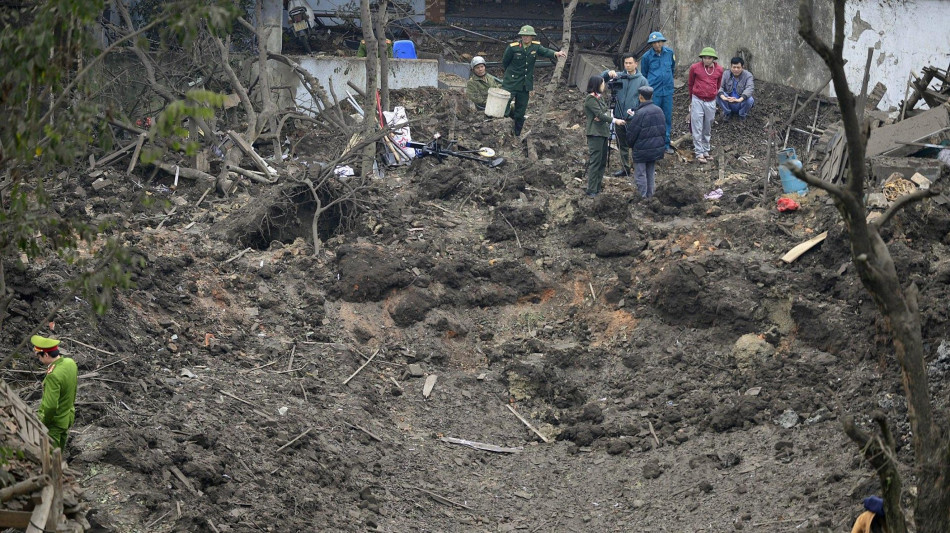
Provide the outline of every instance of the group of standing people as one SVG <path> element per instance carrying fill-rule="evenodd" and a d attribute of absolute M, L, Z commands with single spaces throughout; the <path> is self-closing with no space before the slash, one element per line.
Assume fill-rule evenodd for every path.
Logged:
<path fill-rule="evenodd" d="M 587 172 L 588 182 L 586 192 L 589 197 L 600 193 L 604 167 L 606 166 L 606 150 L 602 153 L 594 149 L 600 141 L 596 138 L 601 133 L 591 129 L 590 124 L 598 121 L 592 116 L 595 108 L 590 102 L 603 100 L 603 93 L 590 90 L 598 82 L 609 82 L 616 101 L 611 114 L 615 121 L 615 132 L 620 155 L 621 168 L 613 176 L 630 176 L 632 172 L 637 189 L 644 198 L 653 197 L 655 190 L 655 164 L 667 153 L 672 153 L 670 142 L 673 103 L 675 56 L 673 50 L 665 45 L 667 39 L 659 32 L 652 32 L 648 40 L 651 47 L 639 60 L 631 53 L 624 54 L 621 58 L 624 71 L 609 70 L 590 78 L 584 107 L 588 125 L 587 133 L 590 150 Z M 604 141 L 605 146 L 610 136 L 609 130 Z"/>
<path fill-rule="evenodd" d="M 599 193 L 606 163 L 606 150 L 600 150 L 602 132 L 590 127 L 591 123 L 597 123 L 597 107 L 589 102 L 603 99 L 601 86 L 597 86 L 597 79 L 609 80 L 616 102 L 612 114 L 614 121 L 622 168 L 613 176 L 629 176 L 632 166 L 635 185 L 643 197 L 650 198 L 655 192 L 654 164 L 666 154 L 672 154 L 671 137 L 676 57 L 662 33 L 657 31 L 651 33 L 648 39 L 649 48 L 638 61 L 634 54 L 624 54 L 621 59 L 625 71 L 608 70 L 589 80 L 584 108 L 588 124 L 587 134 L 590 151 L 587 173 L 587 195 L 593 196 Z M 732 58 L 727 72 L 718 64 L 716 50 L 708 46 L 699 53 L 700 61 L 689 66 L 688 77 L 690 128 L 694 143 L 695 160 L 702 165 L 711 161 L 711 129 L 718 107 L 727 121 L 734 116 L 744 120 L 754 104 L 754 80 L 752 74 L 744 68 L 745 62 L 740 56 Z"/>
<path fill-rule="evenodd" d="M 630 53 L 621 56 L 623 71 L 608 70 L 588 80 L 584 103 L 589 156 L 587 167 L 587 196 L 594 196 L 600 192 L 609 152 L 609 139 L 615 133 L 619 150 L 621 167 L 613 176 L 632 176 L 641 196 L 648 198 L 654 195 L 655 188 L 654 169 L 657 161 L 674 152 L 671 142 L 676 55 L 661 32 L 655 31 L 648 36 L 649 49 L 639 58 Z M 754 80 L 741 57 L 732 58 L 728 72 L 718 64 L 716 50 L 707 46 L 699 53 L 700 61 L 689 66 L 688 77 L 690 127 L 694 143 L 695 160 L 702 165 L 710 161 L 711 127 L 718 107 L 727 120 L 734 116 L 744 119 L 753 105 Z M 504 78 L 499 80 L 487 73 L 484 57 L 476 56 L 471 63 L 472 75 L 465 90 L 478 108 L 484 109 L 489 88 L 499 87 L 511 93 L 505 116 L 512 118 L 514 135 L 521 135 L 533 82 L 535 62 L 538 56 L 553 59 L 566 56 L 565 52 L 552 50 L 541 45 L 532 26 L 521 26 L 518 40 L 507 47 L 503 56 Z M 604 96 L 608 85 L 616 100 L 613 108 Z"/>

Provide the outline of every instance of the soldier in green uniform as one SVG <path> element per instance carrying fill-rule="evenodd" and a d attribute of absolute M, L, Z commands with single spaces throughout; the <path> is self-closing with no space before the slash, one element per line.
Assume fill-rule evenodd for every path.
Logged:
<path fill-rule="evenodd" d="M 514 109 L 505 115 L 514 119 L 514 135 L 520 135 L 525 119 L 530 93 L 533 89 L 533 80 L 535 61 L 539 55 L 550 59 L 566 57 L 566 53 L 562 51 L 555 51 L 541 46 L 540 42 L 532 39 L 538 35 L 531 25 L 524 25 L 519 32 L 520 40 L 509 45 L 504 52 L 502 63 L 505 69 L 505 73 L 502 88 L 510 92 L 514 101 Z"/>
<path fill-rule="evenodd" d="M 61 341 L 34 335 L 31 339 L 35 351 L 41 363 L 47 366 L 46 375 L 43 382 L 43 396 L 38 412 L 38 418 L 47 428 L 53 448 L 65 449 L 69 430 L 75 419 L 75 401 L 77 386 L 77 365 L 73 359 L 60 356 L 58 346 Z"/>

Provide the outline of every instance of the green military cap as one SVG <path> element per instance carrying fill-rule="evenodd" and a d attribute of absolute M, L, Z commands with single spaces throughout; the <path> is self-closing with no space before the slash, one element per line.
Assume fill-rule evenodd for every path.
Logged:
<path fill-rule="evenodd" d="M 35 348 L 44 351 L 51 351 L 57 349 L 61 341 L 54 339 L 46 338 L 39 335 L 35 335 L 31 337 L 31 342 Z"/>
<path fill-rule="evenodd" d="M 519 36 L 537 36 L 537 34 L 534 29 L 531 25 L 526 25 L 522 26 L 519 32 Z"/>
<path fill-rule="evenodd" d="M 701 52 L 698 57 L 711 57 L 715 59 L 719 59 L 714 48 L 710 47 L 705 47 Z"/>

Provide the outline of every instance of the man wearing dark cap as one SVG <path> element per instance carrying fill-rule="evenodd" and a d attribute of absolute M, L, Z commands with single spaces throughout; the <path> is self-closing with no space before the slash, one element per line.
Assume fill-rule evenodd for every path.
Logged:
<path fill-rule="evenodd" d="M 640 105 L 633 116 L 627 120 L 626 129 L 627 143 L 633 150 L 635 184 L 641 195 L 645 198 L 653 197 L 655 190 L 655 162 L 663 158 L 666 144 L 666 117 L 663 110 L 652 102 L 654 91 L 651 86 L 644 86 L 638 90 Z"/>
<path fill-rule="evenodd" d="M 666 45 L 667 40 L 659 30 L 650 33 L 647 41 L 652 47 L 642 55 L 640 66 L 641 72 L 647 79 L 649 85 L 654 88 L 654 103 L 664 111 L 666 123 L 665 140 L 665 149 L 668 154 L 674 153 L 670 143 L 670 138 L 672 123 L 674 84 L 674 76 L 676 61 L 675 52 Z"/>
<path fill-rule="evenodd" d="M 77 386 L 77 365 L 73 359 L 60 356 L 58 345 L 61 341 L 34 335 L 31 339 L 35 351 L 41 363 L 47 366 L 46 375 L 43 382 L 43 396 L 38 412 L 38 418 L 47 428 L 53 448 L 65 449 L 69 429 L 75 420 L 75 401 Z"/>

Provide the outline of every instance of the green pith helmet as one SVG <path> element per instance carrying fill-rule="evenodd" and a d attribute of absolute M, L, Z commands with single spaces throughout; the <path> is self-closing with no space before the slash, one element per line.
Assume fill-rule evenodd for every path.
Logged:
<path fill-rule="evenodd" d="M 55 339 L 47 338 L 43 337 L 39 335 L 33 335 L 31 338 L 31 343 L 37 348 L 43 350 L 47 350 L 57 348 L 61 341 Z"/>
<path fill-rule="evenodd" d="M 537 34 L 532 26 L 528 25 L 523 25 L 519 32 L 519 36 L 537 36 Z"/>
<path fill-rule="evenodd" d="M 698 56 L 701 58 L 705 56 L 711 57 L 714 59 L 718 59 L 717 53 L 716 52 L 714 48 L 710 47 L 705 47 Z"/>

